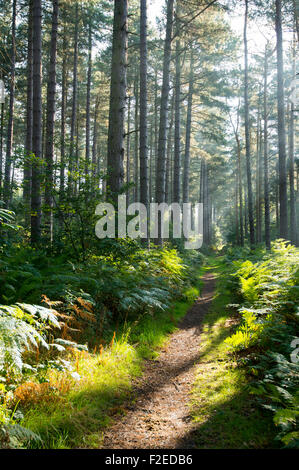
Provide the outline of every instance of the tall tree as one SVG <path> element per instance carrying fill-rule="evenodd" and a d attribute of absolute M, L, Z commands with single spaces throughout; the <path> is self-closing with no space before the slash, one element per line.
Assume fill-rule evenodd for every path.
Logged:
<path fill-rule="evenodd" d="M 91 87 L 92 65 L 92 35 L 93 31 L 92 24 L 92 17 L 91 12 L 89 12 L 90 18 L 89 16 L 88 33 L 88 59 L 87 82 L 86 106 L 86 134 L 85 157 L 85 173 L 87 176 L 90 162 L 90 105 Z"/>
<path fill-rule="evenodd" d="M 296 195 L 294 181 L 294 126 L 295 116 L 294 118 L 295 110 L 295 106 L 293 100 L 290 105 L 289 122 L 289 173 L 290 195 L 290 238 L 291 242 L 295 245 L 298 243 L 296 209 Z M 296 77 L 296 47 L 295 38 L 294 38 L 292 51 L 293 53 L 293 62 L 292 71 L 293 83 L 295 83 Z"/>
<path fill-rule="evenodd" d="M 50 54 L 47 89 L 47 103 L 46 126 L 46 135 L 45 158 L 46 167 L 45 174 L 45 230 L 47 238 L 52 242 L 53 238 L 53 199 L 52 195 L 54 182 L 53 172 L 54 154 L 54 128 L 55 114 L 56 92 L 56 64 L 57 46 L 58 24 L 59 4 L 59 0 L 53 0 L 52 24 L 50 50 Z"/>
<path fill-rule="evenodd" d="M 140 202 L 148 208 L 149 199 L 148 178 L 148 139 L 147 116 L 147 0 L 140 0 L 140 78 Z"/>
<path fill-rule="evenodd" d="M 269 186 L 269 175 L 268 152 L 268 94 L 268 68 L 269 46 L 268 42 L 265 47 L 264 64 L 264 102 L 263 104 L 264 108 L 263 112 L 264 130 L 264 199 L 265 221 L 265 241 L 266 247 L 269 251 L 271 247 L 270 226 L 270 209 Z"/>
<path fill-rule="evenodd" d="M 287 184 L 286 161 L 286 143 L 285 120 L 284 86 L 284 73 L 283 50 L 282 21 L 281 0 L 276 0 L 275 3 L 276 8 L 275 21 L 277 45 L 277 100 L 278 122 L 278 133 L 279 155 L 279 192 L 280 214 L 280 237 L 286 239 L 288 238 L 288 226 L 287 203 Z"/>
<path fill-rule="evenodd" d="M 175 58 L 175 63 L 176 67 L 175 72 L 175 126 L 174 149 L 174 162 L 173 185 L 173 201 L 179 203 L 180 201 L 180 184 L 181 162 L 181 56 L 181 46 L 179 37 L 178 36 L 176 41 Z M 176 29 L 177 34 L 179 35 L 179 9 L 177 6 L 176 15 L 176 20 L 177 24 Z"/>
<path fill-rule="evenodd" d="M 42 153 L 42 74 L 41 70 L 42 62 L 42 21 L 42 13 L 41 0 L 33 0 L 33 124 L 32 149 L 34 156 L 34 161 L 32 167 L 32 179 L 31 202 L 31 240 L 32 244 L 37 244 L 40 240 L 41 212 L 41 202 L 40 181 Z"/>
<path fill-rule="evenodd" d="M 9 205 L 11 188 L 11 169 L 12 161 L 13 139 L 14 115 L 15 84 L 15 74 L 16 52 L 16 11 L 17 1 L 13 0 L 12 7 L 12 16 L 11 45 L 11 62 L 10 83 L 9 104 L 9 108 L 7 130 L 6 154 L 3 196 L 4 201 L 7 207 Z"/>
<path fill-rule="evenodd" d="M 30 0 L 29 3 L 28 19 L 27 38 L 27 91 L 26 114 L 26 130 L 25 153 L 24 175 L 23 184 L 23 195 L 25 207 L 25 221 L 26 225 L 30 225 L 30 204 L 31 182 L 31 164 L 32 142 L 32 134 L 33 130 L 32 126 L 33 122 L 33 82 L 33 49 L 32 34 L 33 30 L 32 25 L 32 10 L 33 2 Z"/>
<path fill-rule="evenodd" d="M 77 94 L 78 82 L 78 42 L 79 34 L 78 30 L 79 14 L 79 10 L 78 1 L 76 0 L 75 7 L 75 19 L 74 40 L 73 63 L 73 73 L 72 96 L 72 107 L 71 120 L 70 143 L 69 166 L 68 193 L 71 194 L 75 191 L 74 172 L 75 168 L 76 152 L 76 137 L 77 111 L 77 106 L 78 98 Z"/>
<path fill-rule="evenodd" d="M 190 167 L 190 146 L 191 136 L 192 114 L 193 93 L 194 83 L 194 54 L 192 49 L 191 52 L 190 66 L 189 79 L 188 102 L 187 111 L 186 132 L 185 147 L 184 164 L 183 187 L 183 203 L 189 203 L 189 189 Z M 207 175 L 206 164 L 204 167 L 205 171 L 205 175 Z"/>
<path fill-rule="evenodd" d="M 107 161 L 108 177 L 107 182 L 109 187 L 107 191 L 115 198 L 117 193 L 120 191 L 123 184 L 124 176 L 123 162 L 124 152 L 123 142 L 124 140 L 124 122 L 126 103 L 126 86 L 127 82 L 126 78 L 127 60 L 127 30 L 128 4 L 127 0 L 115 0 L 114 5 L 113 37 L 112 46 L 112 62 L 111 71 L 110 94 L 109 120 L 108 137 Z"/>
<path fill-rule="evenodd" d="M 165 192 L 166 170 L 166 156 L 167 134 L 169 96 L 170 68 L 171 52 L 172 30 L 173 20 L 174 0 L 167 0 L 167 10 L 166 33 L 164 44 L 163 71 L 163 76 L 161 100 L 159 134 L 157 164 L 156 187 L 156 202 L 159 203 L 165 202 Z M 159 234 L 159 240 L 161 243 L 160 232 Z"/>
<path fill-rule="evenodd" d="M 248 188 L 247 192 L 248 212 L 249 225 L 250 235 L 250 243 L 252 247 L 255 242 L 254 218 L 253 213 L 253 198 L 252 189 L 251 166 L 251 159 L 250 136 L 249 106 L 248 81 L 248 42 L 247 38 L 248 16 L 248 0 L 245 0 L 245 10 L 244 33 L 244 57 L 245 61 L 244 80 L 244 92 L 245 114 L 245 128 L 246 150 L 246 161 L 247 183 Z"/>

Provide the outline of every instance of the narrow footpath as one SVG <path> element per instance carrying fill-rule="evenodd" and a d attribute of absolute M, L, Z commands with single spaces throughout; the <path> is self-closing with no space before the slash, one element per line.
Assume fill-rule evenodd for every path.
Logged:
<path fill-rule="evenodd" d="M 200 355 L 199 351 L 202 321 L 210 306 L 214 295 L 215 287 L 215 277 L 210 273 L 206 273 L 203 277 L 204 284 L 202 295 L 190 309 L 178 326 L 178 330 L 170 336 L 169 342 L 161 351 L 157 360 L 146 361 L 143 375 L 135 383 L 134 391 L 135 401 L 127 405 L 124 416 L 115 419 L 104 434 L 101 448 L 128 449 L 155 449 L 160 448 L 183 449 L 190 449 L 194 447 L 194 443 L 187 436 L 192 435 L 192 422 L 188 405 L 189 399 L 189 393 L 193 384 L 196 365 L 200 360 Z"/>

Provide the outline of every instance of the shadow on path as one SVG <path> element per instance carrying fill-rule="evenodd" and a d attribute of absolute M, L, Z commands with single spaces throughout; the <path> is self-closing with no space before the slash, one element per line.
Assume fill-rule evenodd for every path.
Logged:
<path fill-rule="evenodd" d="M 188 406 L 189 394 L 194 380 L 195 364 L 200 361 L 199 345 L 203 318 L 210 306 L 213 298 L 215 286 L 215 279 L 212 273 L 206 273 L 203 278 L 204 284 L 202 295 L 190 309 L 178 326 L 178 330 L 170 336 L 170 341 L 160 354 L 158 360 L 146 361 L 143 377 L 136 381 L 133 392 L 135 399 L 134 403 L 129 403 L 125 408 L 126 414 L 121 418 L 117 417 L 104 434 L 101 448 L 133 449 L 138 448 L 193 448 L 191 434 L 192 425 Z M 186 436 L 190 435 L 190 442 L 186 442 Z"/>

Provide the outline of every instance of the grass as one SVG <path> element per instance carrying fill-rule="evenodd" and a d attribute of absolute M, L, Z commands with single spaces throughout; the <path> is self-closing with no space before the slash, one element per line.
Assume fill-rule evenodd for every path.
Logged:
<path fill-rule="evenodd" d="M 211 258 L 209 264 L 205 269 L 217 273 L 217 286 L 211 309 L 204 319 L 201 337 L 201 359 L 197 369 L 195 382 L 193 387 L 190 404 L 196 428 L 193 438 L 195 439 L 198 448 L 228 449 L 269 448 L 276 446 L 273 441 L 276 433 L 272 422 L 271 415 L 259 407 L 256 401 L 249 393 L 246 387 L 248 383 L 248 378 L 243 368 L 238 367 L 227 346 L 224 341 L 232 332 L 238 320 L 232 316 L 230 311 L 225 308 L 227 304 L 234 303 L 230 293 L 224 284 L 228 274 L 228 269 L 222 262 L 222 258 Z"/>
<path fill-rule="evenodd" d="M 72 379 L 68 373 L 63 376 L 64 388 L 67 383 L 67 391 L 63 394 L 54 394 L 51 400 L 43 398 L 27 407 L 24 418 L 21 424 L 40 435 L 43 443 L 41 447 L 49 449 L 70 448 L 98 448 L 101 442 L 104 428 L 109 425 L 111 416 L 124 413 L 123 403 L 131 397 L 133 379 L 142 373 L 143 360 L 157 358 L 159 348 L 166 342 L 169 334 L 175 330 L 178 320 L 183 317 L 200 292 L 195 286 L 185 290 L 183 300 L 175 303 L 169 311 L 157 313 L 153 316 L 145 316 L 139 321 L 125 327 L 110 347 L 96 354 L 81 353 L 76 356 L 76 370 L 80 377 L 79 382 Z M 61 372 L 53 372 L 49 382 L 54 384 L 56 379 L 61 381 Z"/>

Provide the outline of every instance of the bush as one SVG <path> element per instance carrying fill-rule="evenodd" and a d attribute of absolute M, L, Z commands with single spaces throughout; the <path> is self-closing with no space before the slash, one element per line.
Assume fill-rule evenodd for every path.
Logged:
<path fill-rule="evenodd" d="M 290 362 L 289 357 L 292 352 L 291 344 L 298 335 L 299 267 L 299 250 L 282 240 L 277 240 L 273 245 L 270 253 L 253 252 L 245 262 L 238 260 L 233 261 L 233 266 L 238 269 L 232 274 L 231 287 L 243 302 L 239 309 L 241 316 L 241 324 L 237 330 L 226 342 L 235 352 L 243 351 L 243 361 L 256 379 L 251 386 L 251 391 L 263 398 L 263 405 L 274 412 L 274 422 L 281 430 L 278 437 L 284 444 L 290 447 L 298 446 L 298 365 Z M 241 255 L 237 251 L 237 259 Z M 232 251 L 229 256 L 234 256 Z"/>

